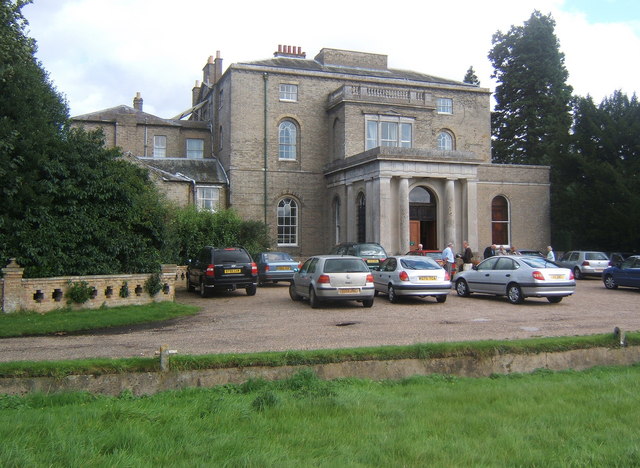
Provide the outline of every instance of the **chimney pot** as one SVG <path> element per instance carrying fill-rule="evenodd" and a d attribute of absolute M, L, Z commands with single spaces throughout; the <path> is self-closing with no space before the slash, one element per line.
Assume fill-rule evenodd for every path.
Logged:
<path fill-rule="evenodd" d="M 133 106 L 135 110 L 142 111 L 143 109 L 143 100 L 141 97 L 141 93 L 139 92 L 137 92 L 135 97 L 133 100 Z"/>

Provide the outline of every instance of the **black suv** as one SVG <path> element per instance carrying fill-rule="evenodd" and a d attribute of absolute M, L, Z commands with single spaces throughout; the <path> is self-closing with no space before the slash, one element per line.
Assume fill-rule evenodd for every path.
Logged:
<path fill-rule="evenodd" d="M 360 257 L 365 261 L 371 270 L 380 270 L 380 264 L 386 259 L 387 254 L 384 248 L 379 243 L 367 243 L 345 242 L 337 245 L 331 250 L 330 254 L 335 255 L 348 255 Z"/>
<path fill-rule="evenodd" d="M 246 290 L 247 295 L 251 296 L 256 293 L 258 278 L 258 268 L 248 253 L 243 247 L 232 247 L 220 248 L 207 246 L 200 251 L 196 259 L 190 261 L 187 270 L 187 287 L 189 291 L 198 291 L 202 297 L 208 297 L 210 290 L 235 290 L 241 288 Z"/>

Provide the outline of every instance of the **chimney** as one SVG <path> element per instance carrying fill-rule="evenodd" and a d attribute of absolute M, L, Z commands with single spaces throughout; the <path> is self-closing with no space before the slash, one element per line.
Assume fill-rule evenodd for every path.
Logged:
<path fill-rule="evenodd" d="M 278 45 L 278 50 L 274 53 L 274 57 L 282 57 L 293 58 L 306 59 L 306 52 L 302 52 L 302 48 L 298 46 L 284 45 Z"/>
<path fill-rule="evenodd" d="M 143 100 L 141 97 L 141 93 L 137 92 L 135 97 L 133 100 L 133 108 L 139 111 L 142 112 L 143 108 Z"/>
<path fill-rule="evenodd" d="M 222 59 L 220 56 L 220 50 L 216 51 L 216 57 L 214 61 L 214 84 L 216 84 L 221 77 L 222 75 Z"/>
<path fill-rule="evenodd" d="M 212 85 L 215 81 L 215 69 L 214 60 L 213 56 L 209 56 L 207 63 L 203 69 L 203 84 L 208 85 Z"/>
<path fill-rule="evenodd" d="M 195 85 L 192 90 L 192 106 L 194 106 L 198 104 L 198 100 L 200 95 L 200 92 L 201 84 L 199 80 L 195 80 Z"/>

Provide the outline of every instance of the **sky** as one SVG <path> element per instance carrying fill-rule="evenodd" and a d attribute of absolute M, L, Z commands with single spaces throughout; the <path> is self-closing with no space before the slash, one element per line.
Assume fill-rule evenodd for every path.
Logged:
<path fill-rule="evenodd" d="M 551 15 L 556 22 L 555 31 L 575 95 L 591 95 L 597 104 L 619 89 L 629 96 L 640 93 L 640 3 L 636 0 L 490 0 L 482 1 L 384 0 L 325 0 L 321 2 L 285 2 L 246 0 L 237 2 L 204 0 L 35 0 L 21 10 L 28 21 L 27 34 L 38 42 L 37 57 L 56 88 L 67 100 L 72 117 L 124 104 L 131 106 L 137 92 L 141 92 L 146 112 L 165 118 L 176 116 L 191 106 L 191 91 L 209 57 L 220 51 L 224 71 L 230 64 L 271 58 L 280 45 L 300 46 L 310 60 L 323 48 L 344 49 L 388 55 L 389 68 L 408 70 L 462 81 L 469 66 L 473 67 L 482 87 L 494 90 L 493 69 L 487 56 L 492 46 L 492 35 L 498 31 L 505 33 L 513 26 L 522 26 L 535 10 Z"/>

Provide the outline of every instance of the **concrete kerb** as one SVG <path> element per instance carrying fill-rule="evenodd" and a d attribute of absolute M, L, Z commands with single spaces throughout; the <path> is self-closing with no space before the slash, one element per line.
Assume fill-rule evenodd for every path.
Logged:
<path fill-rule="evenodd" d="M 620 348 L 593 348 L 550 353 L 497 355 L 490 357 L 458 357 L 372 361 L 351 361 L 327 364 L 272 367 L 253 367 L 135 373 L 96 375 L 73 375 L 62 377 L 0 378 L 0 394 L 20 395 L 35 392 L 53 393 L 57 392 L 80 391 L 116 396 L 127 390 L 136 395 L 150 395 L 158 392 L 196 387 L 212 387 L 229 383 L 238 384 L 251 379 L 278 380 L 287 378 L 304 369 L 312 369 L 321 378 L 326 380 L 349 377 L 383 380 L 388 379 L 395 380 L 418 375 L 443 374 L 467 377 L 485 377 L 496 374 L 529 373 L 539 369 L 560 370 L 582 370 L 598 366 L 632 365 L 640 362 L 640 345 Z"/>

